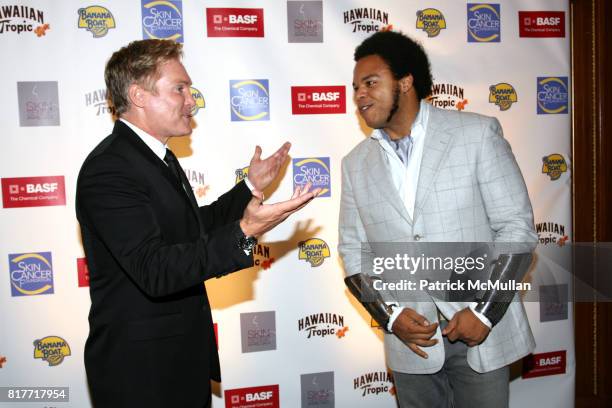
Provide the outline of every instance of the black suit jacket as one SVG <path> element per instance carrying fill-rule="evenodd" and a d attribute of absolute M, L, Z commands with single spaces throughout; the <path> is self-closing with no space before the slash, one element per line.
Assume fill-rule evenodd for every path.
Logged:
<path fill-rule="evenodd" d="M 89 315 L 90 331 L 85 347 L 85 363 L 92 401 L 96 407 L 202 407 L 210 397 L 209 378 L 220 380 L 219 363 L 209 304 L 203 281 L 253 265 L 252 257 L 237 247 L 237 237 L 240 233 L 238 222 L 251 196 L 249 189 L 241 182 L 211 205 L 197 208 L 168 168 L 127 125 L 117 120 L 112 133 L 93 150 L 83 164 L 77 182 L 76 209 L 90 273 L 91 310 Z"/>

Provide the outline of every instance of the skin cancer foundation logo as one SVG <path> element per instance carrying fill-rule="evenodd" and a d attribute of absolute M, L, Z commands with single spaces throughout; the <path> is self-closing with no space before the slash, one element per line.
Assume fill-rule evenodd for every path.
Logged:
<path fill-rule="evenodd" d="M 500 111 L 505 111 L 509 110 L 513 103 L 517 103 L 518 99 L 516 91 L 512 85 L 507 83 L 498 83 L 489 87 L 490 92 L 489 97 L 489 102 L 497 105 L 500 109 Z"/>
<path fill-rule="evenodd" d="M 549 175 L 551 182 L 559 179 L 563 173 L 567 172 L 567 164 L 565 158 L 560 154 L 555 153 L 549 155 L 542 158 L 543 165 L 542 166 L 542 173 Z"/>
<path fill-rule="evenodd" d="M 422 30 L 427 33 L 429 38 L 435 37 L 439 35 L 442 29 L 446 29 L 446 21 L 444 16 L 439 10 L 431 8 L 426 9 L 417 11 L 416 28 Z"/>
<path fill-rule="evenodd" d="M 537 77 L 537 114 L 564 114 L 568 113 L 568 77 Z"/>
<path fill-rule="evenodd" d="M 78 9 L 78 28 L 82 28 L 85 29 L 93 34 L 93 38 L 97 38 L 104 37 L 108 33 L 109 29 L 114 29 L 116 26 L 115 20 L 111 12 L 104 7 L 100 6 L 88 6 L 90 7 Z"/>
<path fill-rule="evenodd" d="M 49 336 L 33 342 L 34 348 L 34 359 L 41 359 L 47 362 L 49 366 L 56 366 L 62 363 L 66 357 L 71 355 L 71 351 L 69 345 L 63 338 L 56 336 Z"/>
<path fill-rule="evenodd" d="M 230 95 L 231 121 L 267 121 L 270 117 L 270 106 L 269 85 L 268 80 L 262 79 L 254 79 L 250 80 L 230 80 Z"/>
<path fill-rule="evenodd" d="M 329 157 L 321 157 L 317 158 L 293 158 L 293 188 L 302 187 L 310 182 L 312 186 L 311 189 L 321 188 L 321 193 L 316 197 L 330 197 L 331 193 L 330 174 L 331 176 L 330 165 L 330 161 Z"/>
<path fill-rule="evenodd" d="M 468 42 L 501 42 L 500 4 L 467 4 L 467 38 Z"/>
<path fill-rule="evenodd" d="M 0 34 L 11 33 L 15 33 L 20 34 L 29 32 L 33 33 L 38 37 L 46 36 L 46 31 L 50 29 L 50 25 L 44 21 L 44 11 L 22 5 L 2 5 L 0 8 Z"/>
<path fill-rule="evenodd" d="M 173 40 L 181 43 L 184 41 L 183 30 L 182 2 L 177 0 L 158 0 L 152 1 L 146 0 L 142 0 L 142 21 L 143 39 L 164 39 Z"/>
<path fill-rule="evenodd" d="M 9 266 L 11 286 L 11 293 L 13 297 L 20 296 L 31 296 L 45 294 L 54 294 L 53 273 L 51 252 L 40 252 L 37 253 L 9 254 Z"/>
<path fill-rule="evenodd" d="M 334 372 L 324 372 L 304 374 L 300 375 L 301 395 L 301 407 L 317 407 L 319 408 L 328 407 L 334 408 L 335 404 Z"/>
<path fill-rule="evenodd" d="M 287 1 L 288 43 L 323 43 L 323 10 L 322 1 Z"/>
<path fill-rule="evenodd" d="M 318 267 L 322 265 L 325 259 L 330 257 L 330 251 L 329 247 L 327 243 L 321 239 L 317 238 L 311 238 L 307 240 L 300 242 L 298 245 L 299 250 L 298 257 L 299 260 L 303 260 L 310 263 L 311 267 Z"/>

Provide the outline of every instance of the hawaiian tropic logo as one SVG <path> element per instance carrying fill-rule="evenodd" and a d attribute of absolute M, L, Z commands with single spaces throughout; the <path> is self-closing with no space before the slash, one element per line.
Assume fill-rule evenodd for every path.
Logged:
<path fill-rule="evenodd" d="M 446 23 L 444 15 L 438 10 L 433 8 L 429 8 L 417 11 L 416 28 L 422 30 L 427 33 L 429 38 L 439 36 L 441 29 L 446 29 Z"/>
<path fill-rule="evenodd" d="M 303 260 L 309 262 L 312 267 L 317 267 L 323 264 L 325 258 L 330 258 L 330 250 L 328 244 L 324 240 L 317 238 L 311 238 L 305 241 L 299 242 L 298 246 L 299 250 L 298 257 L 299 260 Z"/>
<path fill-rule="evenodd" d="M 537 114 L 561 114 L 568 113 L 568 77 L 537 77 Z"/>
<path fill-rule="evenodd" d="M 230 80 L 230 93 L 231 121 L 258 121 L 269 120 L 270 114 L 270 108 L 269 85 L 268 80 L 262 79 L 252 79 L 250 80 Z"/>
<path fill-rule="evenodd" d="M 500 42 L 501 38 L 500 23 L 501 23 L 500 14 L 500 4 L 467 4 L 467 20 L 468 42 Z"/>
<path fill-rule="evenodd" d="M 44 294 L 54 294 L 53 283 L 53 273 L 51 252 L 40 252 L 38 253 L 9 254 L 9 266 L 12 296 L 30 296 Z"/>
<path fill-rule="evenodd" d="M 196 103 L 196 104 L 192 110 L 190 115 L 194 116 L 198 113 L 199 109 L 204 109 L 205 107 L 205 100 L 202 94 L 199 90 L 194 87 L 190 87 L 190 92 Z"/>
<path fill-rule="evenodd" d="M 302 187 L 309 182 L 311 183 L 311 189 L 321 188 L 321 192 L 317 197 L 331 197 L 330 170 L 330 161 L 329 157 L 321 157 L 317 158 L 293 158 L 293 188 Z"/>
<path fill-rule="evenodd" d="M 94 38 L 99 38 L 104 36 L 107 34 L 109 29 L 117 27 L 116 26 L 114 18 L 111 12 L 107 9 L 101 6 L 88 6 L 90 7 L 78 9 L 78 28 L 83 28 L 92 33 Z"/>
<path fill-rule="evenodd" d="M 549 155 L 542 158 L 543 165 L 542 166 L 542 173 L 549 176 L 551 181 L 558 180 L 561 176 L 561 175 L 567 171 L 567 164 L 564 157 L 560 154 L 555 153 Z"/>
<path fill-rule="evenodd" d="M 142 0 L 142 19 L 143 39 L 165 39 L 172 40 L 183 43 L 183 27 L 182 4 L 181 0 L 158 0 L 152 1 L 146 0 Z"/>
<path fill-rule="evenodd" d="M 62 363 L 65 357 L 71 355 L 71 351 L 69 345 L 63 338 L 56 336 L 48 336 L 33 342 L 34 348 L 34 359 L 41 359 L 48 362 L 49 366 L 56 366 Z"/>
<path fill-rule="evenodd" d="M 489 87 L 490 92 L 489 97 L 489 102 L 499 106 L 500 111 L 504 111 L 509 110 L 512 104 L 518 102 L 517 94 L 514 88 L 511 84 L 505 83 L 498 83 Z"/>

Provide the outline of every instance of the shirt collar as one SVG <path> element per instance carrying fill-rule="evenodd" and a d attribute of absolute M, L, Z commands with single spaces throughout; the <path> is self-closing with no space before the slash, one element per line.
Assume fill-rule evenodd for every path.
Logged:
<path fill-rule="evenodd" d="M 429 113 L 430 104 L 424 101 L 426 100 L 421 100 L 419 106 L 419 111 L 411 127 L 411 131 L 410 135 L 413 139 L 414 143 L 424 135 L 426 130 Z M 385 140 L 390 144 L 390 138 L 388 134 L 381 129 L 374 129 L 371 137 L 378 140 Z"/>
<path fill-rule="evenodd" d="M 120 120 L 136 133 L 136 134 L 161 160 L 165 159 L 167 145 L 162 143 L 157 139 L 124 118 L 120 118 Z"/>

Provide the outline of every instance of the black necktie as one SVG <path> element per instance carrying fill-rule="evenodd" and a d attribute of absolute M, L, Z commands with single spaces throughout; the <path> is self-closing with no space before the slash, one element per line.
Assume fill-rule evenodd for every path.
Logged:
<path fill-rule="evenodd" d="M 164 160 L 168 166 L 168 167 L 177 180 L 181 185 L 184 191 L 186 192 L 191 204 L 197 209 L 197 202 L 196 200 L 189 182 L 186 177 L 184 172 L 181 167 L 175 155 L 170 149 L 166 149 L 166 153 L 164 157 Z"/>

